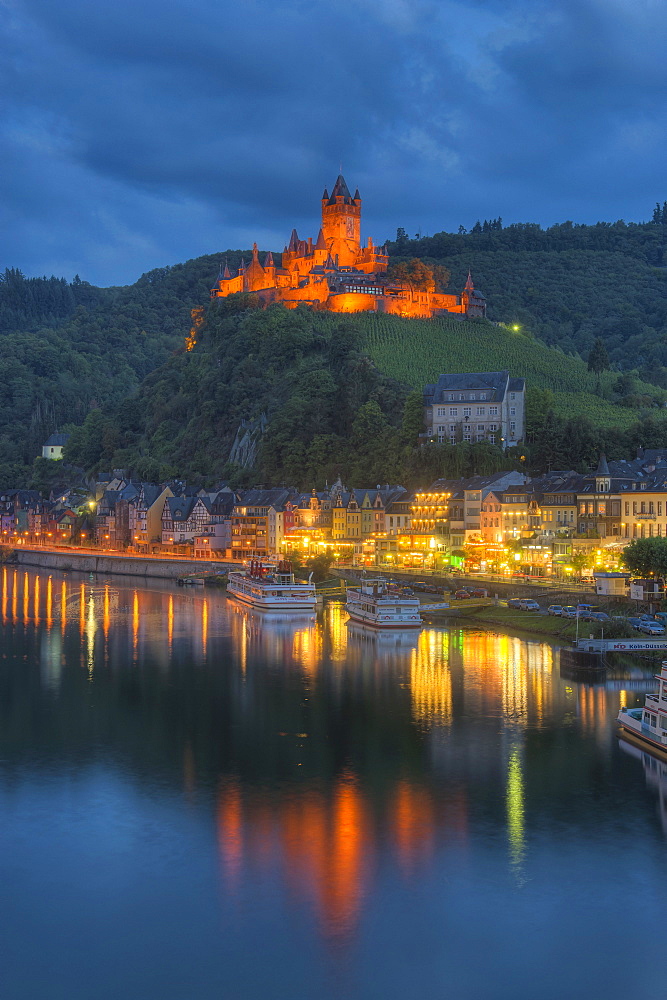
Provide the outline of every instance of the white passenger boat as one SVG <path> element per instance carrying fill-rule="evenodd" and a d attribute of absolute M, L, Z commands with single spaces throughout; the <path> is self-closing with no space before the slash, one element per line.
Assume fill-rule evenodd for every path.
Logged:
<path fill-rule="evenodd" d="M 659 683 L 658 693 L 646 695 L 643 708 L 633 708 L 621 707 L 617 719 L 625 738 L 631 738 L 640 745 L 658 752 L 662 755 L 667 755 L 667 659 L 662 664 L 661 673 L 655 676 Z"/>
<path fill-rule="evenodd" d="M 380 578 L 372 579 L 362 580 L 358 588 L 349 588 L 347 592 L 347 601 L 345 607 L 352 620 L 367 626 L 384 629 L 406 629 L 421 628 L 423 623 L 419 611 L 420 603 L 417 598 L 403 597 L 389 591 L 386 581 Z"/>
<path fill-rule="evenodd" d="M 295 581 L 291 563 L 283 560 L 274 565 L 257 560 L 251 560 L 242 571 L 233 571 L 229 573 L 227 589 L 228 594 L 247 605 L 262 611 L 294 611 L 303 612 L 314 611 L 316 607 L 316 597 L 315 586 L 311 582 L 299 583 Z"/>

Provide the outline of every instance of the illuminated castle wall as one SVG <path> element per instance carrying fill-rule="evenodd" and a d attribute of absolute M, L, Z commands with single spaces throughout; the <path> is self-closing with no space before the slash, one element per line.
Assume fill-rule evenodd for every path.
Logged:
<path fill-rule="evenodd" d="M 484 316 L 486 311 L 485 297 L 475 289 L 470 275 L 461 295 L 444 294 L 432 288 L 420 289 L 387 277 L 388 258 L 385 247 L 376 247 L 369 237 L 366 247 L 361 246 L 361 199 L 358 189 L 351 195 L 343 176 L 339 174 L 330 197 L 326 188 L 321 199 L 321 226 L 317 239 L 301 240 L 295 229 L 283 251 L 281 267 L 276 266 L 270 251 L 260 264 L 257 244 L 253 245 L 252 260 L 247 264 L 243 261 L 234 275 L 225 264 L 211 293 L 212 298 L 223 297 L 240 292 L 256 292 L 265 306 L 278 301 L 290 308 L 303 304 L 336 312 L 376 311 L 405 316 L 428 317 L 445 313 L 453 313 L 468 316 Z"/>

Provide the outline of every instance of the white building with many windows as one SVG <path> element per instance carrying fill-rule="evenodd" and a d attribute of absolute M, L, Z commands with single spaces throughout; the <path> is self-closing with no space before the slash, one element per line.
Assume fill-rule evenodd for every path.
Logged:
<path fill-rule="evenodd" d="M 454 444 L 464 441 L 473 442 L 487 440 L 504 448 L 512 447 L 523 440 L 525 431 L 525 379 L 510 376 L 509 371 L 498 372 L 447 374 L 440 375 L 437 383 L 426 385 L 424 394 L 426 438 Z"/>

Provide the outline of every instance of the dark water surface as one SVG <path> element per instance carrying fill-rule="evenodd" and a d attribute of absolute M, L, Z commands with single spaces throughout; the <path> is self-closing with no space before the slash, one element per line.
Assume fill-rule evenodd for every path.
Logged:
<path fill-rule="evenodd" d="M 0 567 L 0 997 L 4 1000 L 207 1000 L 216 998 L 541 998 L 664 996 L 665 975 L 656 952 L 665 911 L 667 802 L 664 766 L 618 745 L 614 721 L 619 706 L 654 688 L 652 664 L 623 664 L 604 685 L 585 686 L 560 678 L 557 653 L 547 644 L 471 630 L 428 628 L 418 636 L 383 639 L 347 628 L 340 604 L 328 604 L 316 621 L 269 622 L 208 590 L 33 573 Z"/>

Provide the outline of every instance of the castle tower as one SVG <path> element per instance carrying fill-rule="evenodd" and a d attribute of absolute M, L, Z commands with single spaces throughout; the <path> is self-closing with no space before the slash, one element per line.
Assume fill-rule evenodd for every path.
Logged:
<path fill-rule="evenodd" d="M 354 266 L 360 247 L 360 231 L 361 199 L 357 189 L 353 198 L 341 173 L 337 179 L 330 198 L 326 189 L 322 198 L 322 232 L 328 251 L 334 259 L 338 258 L 338 266 L 349 267 Z"/>

